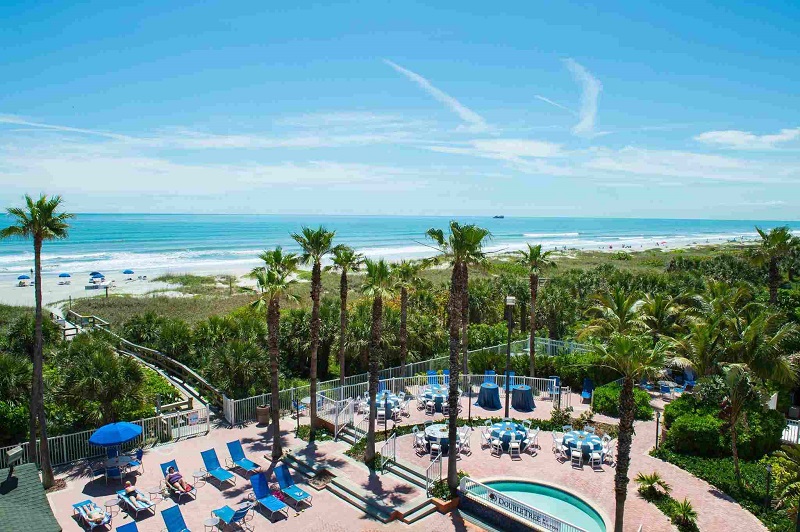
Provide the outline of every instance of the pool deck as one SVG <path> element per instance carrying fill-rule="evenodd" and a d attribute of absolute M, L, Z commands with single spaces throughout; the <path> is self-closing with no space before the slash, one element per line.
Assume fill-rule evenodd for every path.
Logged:
<path fill-rule="evenodd" d="M 606 465 L 599 471 L 573 469 L 569 463 L 560 463 L 551 452 L 551 434 L 542 432 L 539 437 L 541 448 L 537 456 L 523 455 L 521 460 L 511 460 L 509 456 L 492 457 L 488 449 L 480 449 L 480 434 L 472 433 L 473 454 L 459 459 L 458 468 L 477 480 L 516 479 L 540 481 L 566 489 L 591 503 L 611 522 L 614 514 L 613 467 Z M 411 525 L 395 521 L 383 524 L 326 490 L 318 491 L 306 484 L 302 475 L 292 470 L 295 482 L 314 497 L 313 506 L 300 512 L 290 511 L 288 518 L 278 517 L 274 523 L 258 512 L 250 523 L 257 530 L 379 531 L 384 530 L 440 531 L 481 529 L 464 520 L 458 511 L 447 514 L 435 513 Z M 658 472 L 672 485 L 674 498 L 688 497 L 697 511 L 700 530 L 761 532 L 767 530 L 756 518 L 706 483 L 671 465 L 647 455 L 655 440 L 655 421 L 637 423 L 632 452 L 631 479 L 639 472 Z M 200 451 L 214 447 L 222 463 L 228 455 L 225 442 L 241 439 L 246 454 L 271 475 L 274 466 L 268 458 L 271 451 L 271 428 L 251 424 L 233 428 L 215 427 L 206 435 L 145 450 L 145 472 L 126 477 L 145 492 L 161 480 L 160 463 L 174 459 L 189 482 L 192 472 L 203 466 Z M 295 437 L 296 420 L 286 417 L 279 424 L 285 450 L 313 461 L 327 464 L 337 476 L 371 493 L 375 503 L 392 509 L 412 504 L 424 495 L 423 490 L 390 473 L 377 474 L 342 454 L 348 445 L 342 442 L 324 441 L 312 446 Z M 67 479 L 67 488 L 47 495 L 54 513 L 65 532 L 82 529 L 71 516 L 73 503 L 90 498 L 102 507 L 105 500 L 114 499 L 119 481 L 90 480 L 81 464 L 56 470 L 57 477 Z M 189 529 L 195 532 L 204 531 L 203 523 L 213 509 L 242 502 L 250 491 L 246 473 L 234 469 L 237 480 L 235 487 L 218 486 L 215 482 L 199 482 L 195 501 L 184 498 L 180 505 Z M 672 531 L 676 530 L 658 509 L 638 496 L 635 484 L 631 481 L 626 508 L 625 531 L 636 532 L 642 523 L 646 532 Z M 425 469 L 430 463 L 429 455 L 417 456 L 412 449 L 412 436 L 398 437 L 397 458 Z M 141 513 L 137 523 L 141 532 L 161 531 L 164 525 L 160 511 L 177 503 L 168 499 L 158 502 L 156 515 Z M 514 418 L 550 419 L 551 404 L 537 400 L 537 409 L 531 413 L 511 412 Z M 416 410 L 412 401 L 411 416 L 403 419 L 403 424 L 419 424 L 432 417 Z M 472 405 L 472 417 L 502 416 L 502 411 L 487 411 Z M 114 528 L 132 520 L 124 511 L 114 515 Z M 571 401 L 576 415 L 587 408 L 576 395 Z M 616 422 L 602 416 L 595 416 L 595 421 Z M 308 417 L 301 415 L 301 423 L 308 423 Z M 663 403 L 656 399 L 653 404 L 659 408 Z M 446 475 L 446 457 L 442 468 Z M 432 418 L 442 420 L 441 413 Z M 467 408 L 460 415 L 467 417 Z"/>

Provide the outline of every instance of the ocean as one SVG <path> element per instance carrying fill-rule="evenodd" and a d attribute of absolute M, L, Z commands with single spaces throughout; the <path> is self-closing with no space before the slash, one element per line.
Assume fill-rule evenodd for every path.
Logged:
<path fill-rule="evenodd" d="M 335 242 L 350 245 L 369 257 L 383 257 L 391 260 L 429 256 L 434 253 L 425 237 L 425 231 L 431 227 L 446 228 L 450 217 L 274 215 L 225 215 L 79 214 L 72 222 L 68 240 L 46 242 L 43 253 L 43 270 L 48 277 L 62 272 L 79 273 L 95 270 L 111 275 L 130 268 L 138 274 L 168 271 L 240 272 L 259 264 L 256 256 L 261 250 L 280 245 L 289 251 L 299 249 L 289 235 L 305 225 L 315 227 L 321 224 L 336 232 Z M 657 247 L 675 248 L 693 244 L 716 243 L 756 236 L 755 225 L 767 228 L 783 225 L 799 228 L 799 222 L 707 220 L 581 218 L 458 217 L 459 222 L 479 224 L 493 233 L 488 249 L 492 251 L 520 249 L 527 242 L 542 244 L 545 249 L 566 248 L 614 250 L 629 246 L 633 250 Z M 33 267 L 32 244 L 28 241 L 0 240 L 0 276 L 14 276 L 26 273 Z"/>

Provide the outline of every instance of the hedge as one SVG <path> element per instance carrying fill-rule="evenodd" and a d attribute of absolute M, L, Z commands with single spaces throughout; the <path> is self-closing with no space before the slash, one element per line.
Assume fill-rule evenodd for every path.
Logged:
<path fill-rule="evenodd" d="M 619 407 L 621 390 L 621 386 L 617 384 L 611 384 L 594 389 L 593 411 L 597 413 L 613 417 L 619 417 Z M 654 411 L 650 403 L 650 395 L 645 391 L 638 388 L 634 388 L 634 398 L 636 407 L 635 414 L 635 419 L 644 421 L 652 419 Z"/>

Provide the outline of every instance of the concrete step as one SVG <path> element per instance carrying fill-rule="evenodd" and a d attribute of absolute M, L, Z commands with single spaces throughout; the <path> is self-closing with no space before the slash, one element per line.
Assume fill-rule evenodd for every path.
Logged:
<path fill-rule="evenodd" d="M 369 499 L 367 493 L 363 489 L 349 481 L 341 477 L 334 477 L 327 486 L 327 489 L 342 499 L 376 519 L 383 523 L 387 523 L 393 520 L 391 509 L 377 504 Z"/>
<path fill-rule="evenodd" d="M 401 521 L 407 524 L 412 524 L 432 514 L 437 512 L 437 508 L 430 500 L 426 500 L 423 504 L 419 505 L 417 508 L 403 514 Z"/>
<path fill-rule="evenodd" d="M 286 465 L 309 477 L 315 477 L 319 472 L 328 466 L 314 462 L 309 462 L 306 458 L 297 456 L 290 452 L 284 456 L 283 460 Z"/>
<path fill-rule="evenodd" d="M 420 476 L 405 469 L 396 462 L 389 462 L 385 468 L 386 471 L 418 487 L 425 491 L 426 485 L 426 480 L 424 474 L 420 477 Z"/>

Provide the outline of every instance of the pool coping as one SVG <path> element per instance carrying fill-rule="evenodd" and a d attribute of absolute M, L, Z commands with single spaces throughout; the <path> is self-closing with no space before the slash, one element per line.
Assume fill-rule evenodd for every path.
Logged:
<path fill-rule="evenodd" d="M 603 520 L 607 531 L 615 530 L 613 524 L 608 515 L 590 498 L 573 489 L 558 483 L 540 480 L 533 480 L 529 478 L 506 476 L 492 476 L 474 480 L 484 484 L 492 482 L 520 482 L 530 484 L 539 484 L 560 490 L 580 499 L 593 508 L 600 516 Z M 505 511 L 501 508 L 500 510 Z"/>

